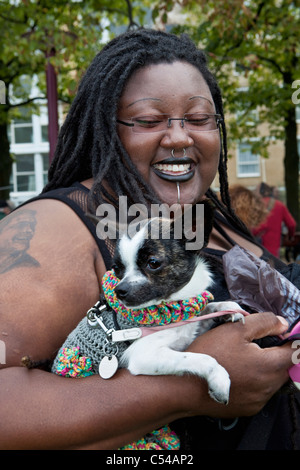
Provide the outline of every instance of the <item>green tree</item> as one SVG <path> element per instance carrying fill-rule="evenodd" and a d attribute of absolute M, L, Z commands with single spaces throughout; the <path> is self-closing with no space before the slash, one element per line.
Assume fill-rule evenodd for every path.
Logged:
<path fill-rule="evenodd" d="M 296 220 L 300 223 L 299 210 L 299 158 L 297 145 L 296 107 L 292 99 L 294 81 L 300 78 L 300 65 L 299 61 L 300 45 L 300 34 L 299 21 L 300 17 L 299 0 L 234 0 L 230 2 L 223 0 L 162 0 L 153 11 L 154 17 L 160 17 L 164 23 L 170 19 L 169 13 L 176 4 L 184 18 L 184 25 L 172 28 L 177 32 L 181 31 L 189 33 L 193 39 L 205 49 L 210 59 L 210 65 L 218 79 L 225 98 L 225 109 L 228 115 L 236 115 L 228 124 L 230 141 L 254 137 L 261 137 L 256 141 L 250 141 L 255 151 L 259 151 L 264 157 L 268 157 L 267 146 L 271 138 L 283 140 L 285 150 L 284 167 L 287 205 Z M 260 131 L 262 122 L 268 125 L 268 135 L 262 135 Z M 259 110 L 258 122 L 253 118 L 255 110 Z M 241 91 L 241 84 L 247 85 L 245 89 Z M 232 72 L 239 72 L 238 76 Z"/>
<path fill-rule="evenodd" d="M 0 191 L 0 198 L 8 198 L 12 159 L 10 153 L 8 135 L 8 126 L 12 118 L 18 117 L 22 106 L 29 106 L 31 110 L 37 112 L 38 108 L 35 104 L 41 98 L 46 98 L 46 69 L 48 60 L 54 68 L 57 79 L 58 99 L 65 103 L 70 103 L 73 99 L 78 81 L 92 59 L 101 48 L 106 40 L 120 30 L 136 26 L 138 22 L 142 24 L 146 11 L 143 7 L 133 10 L 130 0 L 1 0 L 0 5 L 0 79 L 5 83 L 6 95 L 5 104 L 0 104 L 0 188 L 7 188 Z M 29 97 L 29 88 L 23 86 L 27 76 L 38 76 L 39 96 Z"/>

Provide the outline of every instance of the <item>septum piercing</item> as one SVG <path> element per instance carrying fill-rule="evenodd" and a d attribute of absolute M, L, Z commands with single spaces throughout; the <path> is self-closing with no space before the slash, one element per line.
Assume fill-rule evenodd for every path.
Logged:
<path fill-rule="evenodd" d="M 177 182 L 177 204 L 180 204 L 180 189 L 179 182 Z"/>
<path fill-rule="evenodd" d="M 186 157 L 187 153 L 186 155 L 186 150 L 185 148 L 181 149 L 183 150 L 183 154 L 181 158 L 182 158 Z M 175 155 L 175 149 L 172 149 L 171 152 L 172 157 L 175 158 L 176 158 Z"/>

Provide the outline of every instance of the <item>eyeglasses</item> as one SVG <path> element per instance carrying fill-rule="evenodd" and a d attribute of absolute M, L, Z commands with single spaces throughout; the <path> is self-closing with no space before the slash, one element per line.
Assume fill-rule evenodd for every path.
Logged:
<path fill-rule="evenodd" d="M 180 121 L 181 127 L 191 131 L 200 132 L 209 132 L 218 129 L 219 122 L 222 122 L 222 116 L 219 114 L 198 113 L 184 114 L 183 118 L 172 118 L 166 114 L 143 116 L 132 118 L 130 118 L 131 123 L 116 119 L 118 123 L 132 128 L 133 133 L 148 133 L 165 131 L 171 127 L 171 121 L 174 120 Z"/>

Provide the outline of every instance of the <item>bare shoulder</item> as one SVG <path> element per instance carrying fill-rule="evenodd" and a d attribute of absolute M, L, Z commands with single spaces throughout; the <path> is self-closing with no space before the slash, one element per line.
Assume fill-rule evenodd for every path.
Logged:
<path fill-rule="evenodd" d="M 105 271 L 105 266 L 94 239 L 79 217 L 64 203 L 53 200 L 40 200 L 25 205 L 3 219 L 0 224 L 0 278 L 1 282 L 0 305 L 0 340 L 5 342 L 6 350 L 6 365 L 18 365 L 22 356 L 28 355 L 37 360 L 52 357 L 67 335 L 75 326 L 99 297 L 99 283 Z"/>

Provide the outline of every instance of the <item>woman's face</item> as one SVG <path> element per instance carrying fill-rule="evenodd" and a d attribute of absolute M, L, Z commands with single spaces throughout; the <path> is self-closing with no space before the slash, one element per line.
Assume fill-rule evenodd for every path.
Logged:
<path fill-rule="evenodd" d="M 133 132 L 133 128 L 122 124 L 118 124 L 118 132 L 123 145 L 142 176 L 152 187 L 162 202 L 169 204 L 177 203 L 177 181 L 180 180 L 180 204 L 192 204 L 200 200 L 212 183 L 217 171 L 220 153 L 220 137 L 218 129 L 206 132 L 191 130 L 182 127 L 180 120 L 172 120 L 170 126 L 156 132 L 149 132 L 149 129 L 142 133 Z M 171 64 L 164 63 L 147 66 L 136 71 L 127 82 L 120 100 L 117 119 L 131 124 L 131 118 L 166 114 L 173 118 L 182 118 L 185 114 L 204 113 L 215 113 L 215 108 L 210 91 L 201 73 L 189 63 L 177 61 Z M 187 160 L 183 159 L 185 152 Z M 180 166 L 181 161 L 186 164 Z"/>

